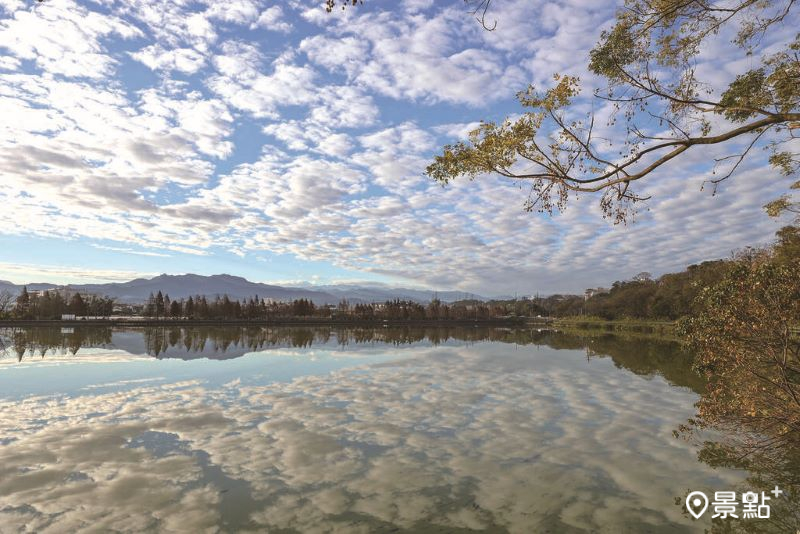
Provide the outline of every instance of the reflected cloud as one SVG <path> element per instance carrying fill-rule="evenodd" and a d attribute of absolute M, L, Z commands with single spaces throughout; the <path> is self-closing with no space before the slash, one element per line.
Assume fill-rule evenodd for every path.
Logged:
<path fill-rule="evenodd" d="M 686 518 L 672 502 L 689 488 L 718 490 L 734 487 L 745 475 L 731 470 L 713 470 L 697 462 L 694 447 L 670 436 L 673 428 L 691 414 L 696 395 L 686 388 L 676 388 L 659 376 L 640 377 L 605 358 L 586 361 L 586 352 L 529 345 L 510 352 L 507 344 L 485 343 L 468 346 L 421 347 L 403 361 L 351 368 L 264 386 L 231 382 L 216 388 L 198 380 L 167 384 L 141 384 L 134 389 L 91 395 L 29 398 L 17 402 L 0 401 L 0 434 L 16 438 L 0 447 L 0 527 L 56 533 L 91 528 L 139 531 L 295 530 L 305 532 L 370 532 L 381 529 L 492 529 L 512 532 L 573 531 L 700 531 L 709 525 Z"/>

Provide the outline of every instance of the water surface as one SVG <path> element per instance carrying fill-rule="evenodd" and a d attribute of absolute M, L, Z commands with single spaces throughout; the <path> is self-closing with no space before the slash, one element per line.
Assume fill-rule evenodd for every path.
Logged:
<path fill-rule="evenodd" d="M 692 359 L 673 342 L 626 340 L 607 335 L 584 337 L 526 330 L 237 328 L 201 329 L 8 329 L 0 331 L 0 531 L 64 532 L 86 530 L 177 532 L 258 531 L 283 532 L 469 532 L 701 532 L 712 523 L 690 519 L 675 502 L 692 490 L 718 491 L 735 488 L 747 473 L 710 467 L 698 461 L 695 445 L 673 437 L 672 431 L 689 417 L 703 382 L 688 370 Z"/>

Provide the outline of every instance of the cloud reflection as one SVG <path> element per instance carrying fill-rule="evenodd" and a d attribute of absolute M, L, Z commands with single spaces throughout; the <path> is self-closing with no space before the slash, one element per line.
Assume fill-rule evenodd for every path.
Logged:
<path fill-rule="evenodd" d="M 697 462 L 691 445 L 671 438 L 671 429 L 690 414 L 695 395 L 660 378 L 644 379 L 605 360 L 586 361 L 583 353 L 530 347 L 512 352 L 496 343 L 471 346 L 416 349 L 416 356 L 395 363 L 353 368 L 266 386 L 243 386 L 235 381 L 213 390 L 200 381 L 142 386 L 132 390 L 75 397 L 42 397 L 0 403 L 0 433 L 13 439 L 0 448 L 0 529 L 57 532 L 95 529 L 215 532 L 221 528 L 298 530 L 304 532 L 368 532 L 380 528 L 499 529 L 511 532 L 574 531 L 689 531 L 705 526 L 687 519 L 672 501 L 688 489 L 729 488 L 744 477 L 738 472 L 711 469 Z"/>

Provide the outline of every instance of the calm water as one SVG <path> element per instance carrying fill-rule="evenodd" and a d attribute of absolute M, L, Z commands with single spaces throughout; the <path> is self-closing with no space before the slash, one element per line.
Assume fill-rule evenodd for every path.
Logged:
<path fill-rule="evenodd" d="M 458 532 L 476 529 L 498 532 L 700 532 L 711 525 L 709 512 L 701 522 L 689 518 L 675 502 L 690 490 L 720 491 L 737 488 L 747 473 L 712 469 L 697 460 L 696 446 L 673 437 L 671 432 L 691 415 L 702 382 L 689 371 L 690 358 L 671 343 L 599 336 L 582 338 L 547 332 L 492 330 L 217 328 L 213 329 L 0 329 L 0 532 L 148 531 L 171 532 L 263 531 L 278 532 Z"/>

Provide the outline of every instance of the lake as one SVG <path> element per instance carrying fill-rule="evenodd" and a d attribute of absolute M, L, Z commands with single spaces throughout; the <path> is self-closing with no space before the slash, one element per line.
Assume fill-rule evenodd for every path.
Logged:
<path fill-rule="evenodd" d="M 0 531 L 70 532 L 81 531 L 222 532 L 239 531 L 304 532 L 700 532 L 711 527 L 710 512 L 696 521 L 679 504 L 690 490 L 718 491 L 739 489 L 748 473 L 711 467 L 697 460 L 697 445 L 674 437 L 672 431 L 690 416 L 704 382 L 690 371 L 691 357 L 673 342 L 599 335 L 577 336 L 545 331 L 496 329 L 294 328 L 230 327 L 206 328 L 2 328 L 0 337 Z"/>

